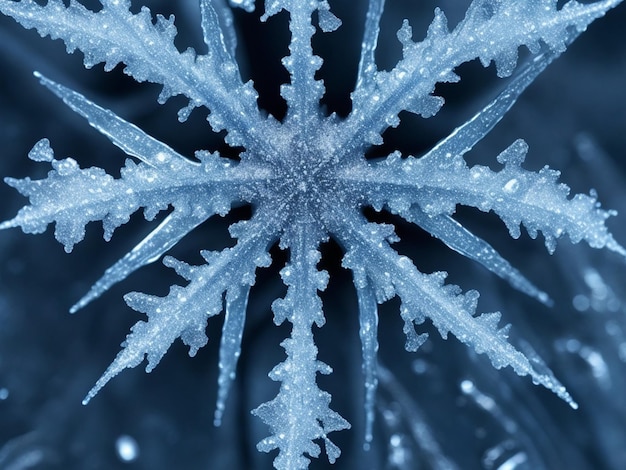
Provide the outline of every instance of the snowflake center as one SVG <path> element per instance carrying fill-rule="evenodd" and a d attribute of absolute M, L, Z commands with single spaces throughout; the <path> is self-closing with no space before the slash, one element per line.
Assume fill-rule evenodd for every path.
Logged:
<path fill-rule="evenodd" d="M 334 186 L 334 179 L 332 175 L 332 167 L 323 164 L 323 150 L 316 145 L 310 143 L 310 139 L 304 140 L 297 137 L 291 141 L 290 145 L 283 149 L 286 161 L 291 163 L 281 168 L 282 172 L 275 178 L 274 183 L 270 189 L 271 197 L 281 200 L 291 199 L 296 201 L 300 205 L 304 205 L 313 210 L 335 193 Z"/>

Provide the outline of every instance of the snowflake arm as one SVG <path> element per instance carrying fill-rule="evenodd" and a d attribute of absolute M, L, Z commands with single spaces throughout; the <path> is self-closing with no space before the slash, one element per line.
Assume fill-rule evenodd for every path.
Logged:
<path fill-rule="evenodd" d="M 189 166 L 191 171 L 197 168 L 197 165 L 176 152 L 168 146 L 148 135 L 137 127 L 125 121 L 110 111 L 102 108 L 78 93 L 50 80 L 38 73 L 34 73 L 41 83 L 61 99 L 73 110 L 88 120 L 89 124 L 111 140 L 117 146 L 126 153 L 139 159 L 147 165 L 163 172 L 168 172 L 179 165 Z M 124 279 L 134 271 L 145 265 L 155 261 L 194 228 L 213 214 L 198 210 L 184 211 L 179 210 L 169 215 L 166 219 L 129 253 L 108 269 L 102 277 L 93 286 L 87 294 L 71 307 L 70 312 L 74 313 L 102 294 L 114 284 Z M 227 211 L 232 200 L 222 200 L 222 207 L 216 207 L 221 214 Z"/>
<path fill-rule="evenodd" d="M 358 282 L 363 283 L 366 278 L 375 288 L 379 304 L 397 294 L 401 300 L 401 315 L 405 323 L 403 330 L 407 336 L 406 350 L 415 351 L 426 339 L 426 334 L 416 335 L 414 324 L 420 325 L 428 317 L 444 339 L 449 332 L 466 344 L 472 346 L 477 353 L 487 355 L 496 369 L 511 366 L 518 375 L 530 375 L 534 383 L 540 384 L 552 391 L 574 408 L 578 407 L 565 388 L 543 364 L 539 369 L 507 341 L 508 326 L 498 330 L 500 313 L 485 313 L 475 317 L 478 294 L 475 290 L 462 295 L 458 286 L 444 285 L 445 273 L 422 274 L 409 259 L 396 253 L 389 245 L 389 240 L 394 240 L 393 233 L 387 227 L 367 222 L 361 214 L 355 213 L 328 216 L 332 234 L 345 246 L 344 266 L 352 270 Z"/>
<path fill-rule="evenodd" d="M 365 396 L 365 420 L 366 418 L 364 445 L 367 450 L 373 438 L 374 408 L 378 383 L 378 373 L 377 354 L 379 346 L 378 341 L 378 305 L 373 287 L 367 278 L 361 280 L 361 282 L 356 282 L 356 277 L 354 283 L 357 294 L 359 313 L 359 333 L 362 349 L 363 362 L 362 367 L 364 376 Z"/>
<path fill-rule="evenodd" d="M 170 165 L 184 165 L 192 167 L 196 166 L 192 161 L 177 153 L 170 147 L 150 136 L 136 126 L 124 120 L 112 112 L 97 105 L 80 94 L 49 79 L 35 71 L 34 74 L 44 86 L 58 97 L 75 112 L 85 118 L 91 126 L 107 137 L 115 145 L 128 155 L 139 159 L 153 168 L 164 171 L 169 171 L 173 169 Z"/>
<path fill-rule="evenodd" d="M 544 42 L 556 53 L 562 52 L 568 43 L 593 21 L 621 2 L 621 0 L 607 0 L 585 5 L 572 0 L 557 11 L 555 0 L 526 0 L 497 2 L 475 1 L 470 5 L 465 18 L 453 31 L 449 30 L 444 12 L 437 8 L 425 40 L 416 43 L 412 41 L 412 31 L 406 20 L 397 35 L 403 46 L 403 58 L 392 71 L 376 71 L 374 79 L 376 85 L 357 88 L 353 93 L 353 111 L 344 124 L 344 135 L 348 137 L 340 147 L 349 151 L 368 142 L 379 145 L 382 141 L 380 134 L 390 126 L 395 127 L 399 122 L 398 114 L 404 110 L 428 117 L 436 113 L 443 103 L 442 99 L 431 95 L 437 82 L 457 82 L 459 78 L 453 71 L 460 64 L 478 58 L 485 67 L 493 60 L 500 76 L 510 75 L 517 64 L 517 49 L 524 44 L 535 54 L 540 51 L 540 41 Z M 575 33 L 570 32 L 571 27 L 575 29 Z"/>
<path fill-rule="evenodd" d="M 73 158 L 55 160 L 48 142 L 45 138 L 35 145 L 29 154 L 31 160 L 51 162 L 53 169 L 45 179 L 34 181 L 29 178 L 19 180 L 8 177 L 5 181 L 30 199 L 31 205 L 22 208 L 14 218 L 0 224 L 0 229 L 20 226 L 27 233 L 42 233 L 51 222 L 56 222 L 55 235 L 58 241 L 64 244 L 66 251 L 70 252 L 74 244 L 82 240 L 86 224 L 91 221 L 102 220 L 106 239 L 110 239 L 115 228 L 127 222 L 131 214 L 143 206 L 146 218 L 151 221 L 158 212 L 167 208 L 170 203 L 182 211 L 194 210 L 192 203 L 194 188 L 197 196 L 202 198 L 204 204 L 196 209 L 205 213 L 206 217 L 223 209 L 224 191 L 212 197 L 210 193 L 216 193 L 223 173 L 216 179 L 203 175 L 200 171 L 186 172 L 179 167 L 176 180 L 144 164 L 136 164 L 129 159 L 123 168 L 121 178 L 115 179 L 99 168 L 81 169 Z"/>
<path fill-rule="evenodd" d="M 330 12 L 330 8 L 326 0 L 304 1 L 297 0 L 285 1 L 276 1 L 266 0 L 266 11 L 262 18 L 263 22 L 283 9 L 289 11 L 290 16 L 289 27 L 291 34 L 291 41 L 289 47 L 290 54 L 282 59 L 282 63 L 290 75 L 291 83 L 281 85 L 281 94 L 288 104 L 288 112 L 287 121 L 292 119 L 298 122 L 300 127 L 309 126 L 320 118 L 319 109 L 319 102 L 324 92 L 323 82 L 313 77 L 322 64 L 322 59 L 313 54 L 311 39 L 316 30 L 311 23 L 312 14 L 317 10 L 320 27 L 326 32 L 333 31 L 340 26 L 341 21 Z"/>
<path fill-rule="evenodd" d="M 556 184 L 560 173 L 545 167 L 537 173 L 520 168 L 527 151 L 527 145 L 519 139 L 498 156 L 498 161 L 505 165 L 501 171 L 492 171 L 487 167 L 479 165 L 469 168 L 461 157 L 451 157 L 448 162 L 435 166 L 415 158 L 401 159 L 397 153 L 376 164 L 370 165 L 360 176 L 360 189 L 376 208 L 386 205 L 401 216 L 414 204 L 418 204 L 423 211 L 430 216 L 453 213 L 457 204 L 475 207 L 486 212 L 491 210 L 503 220 L 513 238 L 518 238 L 520 234 L 520 224 L 524 225 L 533 239 L 539 230 L 543 233 L 546 246 L 550 253 L 554 251 L 556 239 L 567 233 L 574 244 L 584 239 L 593 248 L 607 248 L 626 257 L 626 250 L 617 243 L 605 225 L 605 220 L 616 212 L 599 209 L 595 195 L 578 194 L 568 199 L 569 189 L 564 183 Z M 352 177 L 346 172 L 346 179 Z"/>
<path fill-rule="evenodd" d="M 317 348 L 314 343 L 312 330 L 313 324 L 321 327 L 325 321 L 317 291 L 325 289 L 328 279 L 327 273 L 318 271 L 316 266 L 321 256 L 317 248 L 321 240 L 313 225 L 299 224 L 291 229 L 281 240 L 281 246 L 290 248 L 290 262 L 281 272 L 281 276 L 288 288 L 286 297 L 275 301 L 272 307 L 274 312 L 274 323 L 280 324 L 287 319 L 293 326 L 291 337 L 281 343 L 287 354 L 287 359 L 272 370 L 269 375 L 272 380 L 281 382 L 279 394 L 271 401 L 261 405 L 252 412 L 269 425 L 273 434 L 260 442 L 257 446 L 260 451 L 269 452 L 277 448 L 280 452 L 274 461 L 274 467 L 278 470 L 308 469 L 309 460 L 304 454 L 314 457 L 320 456 L 321 449 L 314 441 L 323 439 L 330 463 L 334 463 L 340 454 L 340 449 L 326 436 L 331 432 L 350 428 L 349 423 L 338 414 L 329 408 L 331 398 L 328 393 L 320 390 L 316 383 L 316 373 L 331 374 L 332 368 L 317 359 Z"/>
<path fill-rule="evenodd" d="M 222 417 L 225 409 L 225 405 L 228 394 L 236 373 L 236 367 L 241 350 L 241 344 L 247 309 L 250 285 L 230 288 L 227 293 L 224 323 L 223 328 L 220 345 L 220 352 L 219 367 L 220 371 L 218 381 L 218 395 L 213 423 L 217 426 L 221 425 Z"/>
<path fill-rule="evenodd" d="M 236 50 L 236 35 L 233 26 L 233 20 L 232 13 L 226 5 L 217 5 L 217 10 L 215 3 L 210 0 L 201 0 L 200 4 L 202 20 L 201 23 L 204 41 L 209 51 L 214 51 L 218 57 L 218 61 L 222 63 L 226 67 L 238 70 L 238 66 L 234 58 Z"/>
<path fill-rule="evenodd" d="M 143 266 L 150 264 L 156 261 L 186 235 L 203 222 L 208 219 L 209 215 L 201 213 L 197 214 L 179 211 L 174 211 L 165 218 L 162 222 L 128 253 L 107 269 L 104 273 L 92 286 L 87 293 L 70 308 L 70 313 L 75 313 L 103 294 L 115 284 L 125 279 L 131 274 Z"/>
<path fill-rule="evenodd" d="M 234 25 L 234 20 L 231 8 L 228 5 L 226 0 L 201 0 L 200 3 L 202 18 L 202 25 L 205 44 L 211 47 L 210 44 L 213 40 L 211 36 L 216 23 L 220 26 L 216 29 L 221 31 L 222 40 L 225 48 L 231 59 L 236 58 L 237 40 L 237 36 Z M 211 12 L 211 6 L 215 12 Z M 217 23 L 214 21 L 217 16 Z"/>
<path fill-rule="evenodd" d="M 32 205 L 21 210 L 17 217 L 2 224 L 0 228 L 20 226 L 28 233 L 40 233 L 51 222 L 57 222 L 56 236 L 68 250 L 84 236 L 84 225 L 90 221 L 103 220 L 106 240 L 110 238 L 114 229 L 127 221 L 130 215 L 140 207 L 144 207 L 148 221 L 171 203 L 175 210 L 135 248 L 105 272 L 88 293 L 70 309 L 73 313 L 139 268 L 157 259 L 194 228 L 216 213 L 224 214 L 229 211 L 232 204 L 241 200 L 241 193 L 252 191 L 268 174 L 249 163 L 237 163 L 198 151 L 199 163 L 191 161 L 111 112 L 96 105 L 81 95 L 37 74 L 43 84 L 63 100 L 72 109 L 87 119 L 89 123 L 124 151 L 142 161 L 139 165 L 128 160 L 120 179 L 114 179 L 98 168 L 80 170 L 74 160 L 68 159 L 56 162 L 46 140 L 36 145 L 29 156 L 36 161 L 51 161 L 55 169 L 46 180 L 37 181 L 8 179 L 7 182 L 31 198 Z"/>
<path fill-rule="evenodd" d="M 158 15 L 154 25 L 150 11 L 144 7 L 136 16 L 129 11 L 130 0 L 101 0 L 103 7 L 99 12 L 93 12 L 73 0 L 68 8 L 59 0 L 52 0 L 42 7 L 32 0 L 13 1 L 9 0 L 0 0 L 0 12 L 12 17 L 26 28 L 35 28 L 42 36 L 49 35 L 54 39 L 60 38 L 65 42 L 69 53 L 79 49 L 85 54 L 85 66 L 89 68 L 100 62 L 105 62 L 105 70 L 111 70 L 119 63 L 125 63 L 125 72 L 140 82 L 148 81 L 164 85 L 158 101 L 163 102 L 173 96 L 181 94 L 190 99 L 189 105 L 180 111 L 179 118 L 184 121 L 194 107 L 205 106 L 212 111 L 208 118 L 215 130 L 228 129 L 227 141 L 233 145 L 241 145 L 253 140 L 261 145 L 263 121 L 256 105 L 256 94 L 251 83 L 242 84 L 237 65 L 224 48 L 217 17 L 210 2 L 205 2 L 203 9 L 205 38 L 211 49 L 207 55 L 198 56 L 191 48 L 180 54 L 173 42 L 177 32 L 172 20 Z"/>
<path fill-rule="evenodd" d="M 546 305 L 551 305 L 552 301 L 547 294 L 539 289 L 505 259 L 489 244 L 466 229 L 450 216 L 443 214 L 429 216 L 415 203 L 409 210 L 403 212 L 404 219 L 417 225 L 445 243 L 448 247 L 469 258 L 481 264 L 494 274 L 509 282 L 511 286 L 531 297 L 535 298 Z"/>
<path fill-rule="evenodd" d="M 511 107 L 526 88 L 559 54 L 547 51 L 535 57 L 520 70 L 502 93 L 472 118 L 462 125 L 425 155 L 419 159 L 418 163 L 426 167 L 437 166 L 448 169 L 455 167 L 465 167 L 460 157 L 468 151 L 490 131 Z M 430 206 L 431 213 L 427 214 L 419 206 L 425 202 L 416 195 L 409 209 L 399 211 L 405 219 L 420 226 L 455 250 L 477 261 L 499 276 L 509 281 L 512 286 L 545 303 L 549 301 L 548 295 L 539 290 L 495 251 L 490 245 L 469 232 L 445 213 L 437 214 Z M 624 251 L 612 238 L 604 226 L 603 221 L 610 212 L 601 211 L 595 208 L 595 204 L 589 204 L 594 199 L 583 196 L 576 196 L 581 201 L 587 201 L 586 208 L 592 212 L 590 220 L 596 220 L 587 231 L 589 235 L 584 238 L 596 247 L 606 246 L 623 255 Z M 406 192 L 395 190 L 385 193 L 385 185 L 376 184 L 376 188 L 364 191 L 371 196 L 365 198 L 379 208 L 382 203 L 379 195 L 395 193 L 401 196 L 395 200 L 395 204 L 406 207 L 408 202 L 402 199 L 413 190 L 406 187 Z M 519 181 L 511 175 L 498 192 L 493 192 L 493 187 L 488 188 L 491 193 L 490 199 L 502 199 L 503 193 L 513 193 Z M 510 152 L 515 153 L 520 156 L 525 152 L 524 145 L 519 141 Z M 398 179 L 399 172 L 390 172 L 388 183 Z M 510 227 L 514 236 L 518 235 L 518 222 L 514 222 Z M 551 251 L 553 248 L 553 239 L 549 236 L 546 241 Z M 556 213 L 568 212 L 563 210 L 563 204 L 557 204 Z M 587 217 L 584 213 L 577 216 L 583 224 Z M 543 176 L 555 174 L 545 168 Z M 565 230 L 557 230 L 552 236 L 557 237 Z M 386 160 L 401 163 L 395 156 Z M 489 172 L 486 168 L 479 167 L 476 171 Z M 416 189 L 420 184 L 417 179 L 413 181 Z M 605 241 L 598 241 L 598 233 L 605 233 L 600 238 Z M 567 190 L 561 186 L 561 191 L 567 195 Z M 538 177 L 538 181 L 545 182 L 544 177 Z M 444 176 L 441 181 L 443 185 L 447 184 Z M 550 223 L 547 219 L 543 226 L 546 227 Z M 380 170 L 380 166 L 376 166 L 375 174 Z M 509 208 L 516 208 L 516 204 L 510 204 Z M 544 190 L 543 195 L 551 199 Z M 528 209 L 527 215 L 535 211 Z M 536 228 L 531 228 L 531 234 L 535 232 Z M 503 155 L 501 159 L 506 160 L 507 156 Z M 455 194 L 451 200 L 457 200 Z M 575 228 L 572 232 L 581 232 Z M 517 165 L 522 162 L 518 158 Z M 403 163 L 409 165 L 408 160 Z"/>
<path fill-rule="evenodd" d="M 222 296 L 225 292 L 232 306 L 233 299 L 241 295 L 241 290 L 254 283 L 256 267 L 269 266 L 270 260 L 267 249 L 274 241 L 281 222 L 267 211 L 260 209 L 250 221 L 244 221 L 231 228 L 231 234 L 239 239 L 237 244 L 220 252 L 201 252 L 207 264 L 199 266 L 192 266 L 170 257 L 163 259 L 166 265 L 175 269 L 177 273 L 190 282 L 186 287 L 173 286 L 165 298 L 135 292 L 126 295 L 125 300 L 132 309 L 148 314 L 148 322 L 141 321 L 135 324 L 123 344 L 123 348 L 109 367 L 87 395 L 83 403 L 89 402 L 107 382 L 124 369 L 137 367 L 147 355 L 147 372 L 153 370 L 176 338 L 180 337 L 190 348 L 190 357 L 208 342 L 205 332 L 207 319 L 222 312 Z M 224 370 L 233 371 L 237 347 L 223 345 L 222 360 Z M 229 339 L 242 333 L 230 322 L 224 325 Z M 220 387 L 228 387 L 229 381 L 221 380 Z M 225 399 L 225 391 L 219 391 L 220 400 Z"/>
<path fill-rule="evenodd" d="M 511 79 L 503 91 L 498 96 L 466 122 L 456 129 L 420 158 L 424 161 L 431 160 L 435 163 L 449 161 L 451 156 L 463 156 L 485 137 L 506 114 L 525 90 L 546 68 L 554 60 L 561 54 L 547 50 L 534 57 L 521 67 Z"/>
<path fill-rule="evenodd" d="M 375 56 L 380 28 L 380 22 L 384 9 L 385 0 L 369 0 L 368 9 L 366 14 L 364 34 L 361 46 L 361 54 L 357 74 L 356 89 L 360 90 L 361 94 L 373 84 L 373 80 L 376 70 Z"/>

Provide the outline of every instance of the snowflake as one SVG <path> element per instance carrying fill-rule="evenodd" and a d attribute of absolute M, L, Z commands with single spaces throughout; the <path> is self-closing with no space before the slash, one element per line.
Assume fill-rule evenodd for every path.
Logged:
<path fill-rule="evenodd" d="M 270 427 L 272 434 L 257 445 L 260 451 L 280 450 L 274 464 L 277 469 L 307 468 L 310 457 L 319 457 L 321 440 L 332 463 L 341 452 L 327 435 L 351 426 L 330 407 L 331 396 L 317 387 L 316 374 L 331 374 L 331 367 L 318 360 L 312 326 L 323 327 L 325 320 L 319 293 L 327 286 L 328 274 L 319 268 L 320 244 L 332 237 L 344 250 L 343 265 L 352 271 L 359 307 L 366 403 L 366 440 L 371 440 L 377 377 L 377 305 L 398 296 L 408 351 L 416 351 L 427 337 L 414 329 L 428 318 L 444 338 L 450 333 L 479 353 L 485 353 L 497 369 L 507 366 L 548 388 L 576 408 L 575 401 L 542 363 L 519 352 L 507 339 L 508 327 L 499 328 L 500 313 L 476 313 L 478 293 L 445 284 L 445 273 L 424 274 L 391 246 L 397 239 L 392 226 L 369 221 L 362 212 L 367 207 L 385 210 L 419 226 L 455 250 L 480 263 L 524 293 L 546 304 L 551 300 L 485 242 L 468 231 L 452 217 L 458 204 L 496 213 L 516 239 L 523 224 L 534 239 L 540 230 L 550 253 L 561 236 L 626 255 L 604 225 L 611 212 L 600 209 L 594 195 L 569 195 L 569 187 L 557 182 L 559 173 L 547 167 L 536 173 L 521 168 L 528 146 L 519 139 L 498 155 L 499 171 L 477 165 L 469 168 L 463 157 L 506 113 L 526 87 L 592 22 L 621 1 L 607 0 L 585 5 L 572 0 L 558 10 L 556 0 L 474 0 L 460 23 L 451 30 L 443 12 L 437 8 L 424 41 L 414 43 L 407 20 L 398 32 L 404 56 L 390 71 L 378 71 L 375 55 L 384 0 L 370 0 L 350 113 L 345 119 L 322 113 L 319 102 L 326 90 L 316 75 L 323 61 L 312 52 L 311 39 L 318 29 L 330 33 L 342 25 L 325 0 L 266 0 L 263 21 L 285 9 L 289 13 L 290 53 L 282 62 L 291 80 L 280 89 L 289 111 L 280 122 L 260 109 L 252 82 L 243 83 L 235 57 L 236 44 L 232 13 L 223 0 L 201 0 L 202 26 L 208 54 L 176 50 L 174 19 L 157 15 L 155 23 L 148 8 L 132 14 L 129 0 L 101 0 L 102 9 L 94 12 L 77 3 L 0 0 L 0 11 L 41 34 L 64 40 L 69 51 L 82 50 L 87 68 L 102 62 L 107 71 L 122 62 L 131 77 L 164 85 L 158 101 L 182 94 L 190 101 L 178 114 L 183 122 L 195 108 L 207 107 L 210 126 L 216 132 L 226 130 L 225 144 L 245 149 L 237 160 L 200 150 L 190 159 L 79 94 L 36 73 L 39 81 L 132 158 L 127 160 L 118 179 L 99 168 L 81 169 L 73 158 L 56 159 L 47 139 L 36 144 L 28 157 L 53 166 L 45 179 L 6 179 L 31 202 L 0 228 L 21 227 L 25 233 L 40 233 L 55 222 L 55 236 L 68 252 L 83 238 L 87 222 L 102 221 L 106 240 L 141 207 L 148 221 L 164 210 L 171 210 L 157 228 L 110 268 L 71 310 L 76 312 L 139 268 L 158 259 L 196 226 L 243 203 L 252 206 L 252 218 L 234 223 L 229 230 L 237 244 L 218 252 L 202 252 L 206 263 L 196 267 L 167 256 L 162 261 L 189 282 L 185 287 L 173 286 L 165 298 L 133 292 L 124 297 L 129 306 L 149 318 L 134 325 L 117 357 L 85 398 L 87 404 L 119 371 L 137 366 L 147 357 L 147 372 L 153 369 L 178 337 L 189 347 L 191 357 L 208 342 L 205 332 L 208 318 L 226 311 L 220 349 L 219 389 L 215 421 L 219 424 L 236 368 L 249 294 L 257 268 L 270 265 L 269 249 L 276 244 L 289 252 L 289 263 L 280 271 L 288 293 L 273 303 L 274 323 L 290 322 L 292 335 L 282 343 L 288 357 L 268 374 L 281 385 L 277 397 L 252 411 Z M 495 61 L 499 77 L 514 75 L 498 97 L 426 154 L 416 157 L 394 153 L 376 161 L 364 158 L 369 148 L 382 143 L 382 132 L 399 124 L 399 112 L 407 111 L 428 117 L 437 113 L 444 101 L 433 94 L 436 83 L 459 81 L 454 68 L 477 57 L 485 67 Z M 518 47 L 526 46 L 534 58 L 517 68 Z M 254 0 L 231 0 L 231 5 L 254 11 Z"/>

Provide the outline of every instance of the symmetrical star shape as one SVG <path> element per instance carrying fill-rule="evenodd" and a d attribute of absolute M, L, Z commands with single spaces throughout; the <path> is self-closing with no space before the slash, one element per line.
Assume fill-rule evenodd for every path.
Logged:
<path fill-rule="evenodd" d="M 341 454 L 327 434 L 350 427 L 346 420 L 330 408 L 331 396 L 317 387 L 316 373 L 329 374 L 332 368 L 318 360 L 312 326 L 322 327 L 325 321 L 319 294 L 328 282 L 328 273 L 318 269 L 320 244 L 332 237 L 344 250 L 343 265 L 352 271 L 358 299 L 367 415 L 366 441 L 371 439 L 376 387 L 377 305 L 398 295 L 409 351 L 415 351 L 427 338 L 414 329 L 428 318 L 445 338 L 448 332 L 488 357 L 496 368 L 510 366 L 520 375 L 528 375 L 576 407 L 574 400 L 546 367 L 539 367 L 507 342 L 508 327 L 499 328 L 500 313 L 476 313 L 478 294 L 445 284 L 445 273 L 421 274 L 410 259 L 397 253 L 392 245 L 397 239 L 392 226 L 369 221 L 362 213 L 365 207 L 388 211 L 425 230 L 542 303 L 551 300 L 485 242 L 468 231 L 452 217 L 458 204 L 496 213 L 517 238 L 522 224 L 534 238 L 541 231 L 550 252 L 561 235 L 626 255 L 604 225 L 608 215 L 591 195 L 569 196 L 569 188 L 557 182 L 559 173 L 547 167 L 536 173 L 521 168 L 528 146 L 518 139 L 497 157 L 501 170 L 467 165 L 463 156 L 492 129 L 530 83 L 591 22 L 621 2 L 609 0 L 584 5 L 571 0 L 558 11 L 554 0 L 474 0 L 460 23 L 450 30 L 445 14 L 437 8 L 425 39 L 417 43 L 406 20 L 398 33 L 404 55 L 391 71 L 379 71 L 374 58 L 385 1 L 369 0 L 352 110 L 344 120 L 319 109 L 325 86 L 315 77 L 322 63 L 310 44 L 316 31 L 331 32 L 341 25 L 326 0 L 266 0 L 262 22 L 283 10 L 289 14 L 290 52 L 282 61 L 291 78 L 280 90 L 289 110 L 281 122 L 259 109 L 253 83 L 242 81 L 235 58 L 236 38 L 230 6 L 223 0 L 200 0 L 203 33 L 208 52 L 200 55 L 190 49 L 181 53 L 174 45 L 176 30 L 173 20 L 157 16 L 155 23 L 148 8 L 131 14 L 129 0 L 101 0 L 102 9 L 95 13 L 75 2 L 50 1 L 44 7 L 31 0 L 0 0 L 0 10 L 26 27 L 65 41 L 69 52 L 82 50 L 87 68 L 102 62 L 106 71 L 125 63 L 125 72 L 138 80 L 163 84 L 160 102 L 180 93 L 190 101 L 178 114 L 183 122 L 196 107 L 209 109 L 208 121 L 215 132 L 226 130 L 226 144 L 245 148 L 238 161 L 200 150 L 190 159 L 83 96 L 38 74 L 39 81 L 130 156 L 117 179 L 98 168 L 81 169 L 73 158 L 56 159 L 47 139 L 36 143 L 29 157 L 53 166 L 46 179 L 6 179 L 31 202 L 0 228 L 21 227 L 26 233 L 39 233 L 55 222 L 55 235 L 68 251 L 83 238 L 86 223 L 102 220 L 106 240 L 141 207 L 148 221 L 165 209 L 170 214 L 130 252 L 109 269 L 71 310 L 76 312 L 134 271 L 161 257 L 184 236 L 209 218 L 246 203 L 252 207 L 253 216 L 230 227 L 236 245 L 218 252 L 202 252 L 206 263 L 196 267 L 166 256 L 163 261 L 189 282 L 185 287 L 173 286 L 165 298 L 133 292 L 124 297 L 128 305 L 149 318 L 134 325 L 119 354 L 86 397 L 85 404 L 115 375 L 146 360 L 151 371 L 178 337 L 189 346 L 192 357 L 207 341 L 205 330 L 208 318 L 225 311 L 220 357 L 220 371 L 216 423 L 220 422 L 239 354 L 249 293 L 257 268 L 270 265 L 269 249 L 276 243 L 289 252 L 289 263 L 280 271 L 288 293 L 273 303 L 274 323 L 291 322 L 291 336 L 282 343 L 288 357 L 268 374 L 282 385 L 276 398 L 253 411 L 271 427 L 271 435 L 258 444 L 260 451 L 280 450 L 274 464 L 277 469 L 307 468 L 310 457 L 320 456 L 319 440 L 323 440 L 331 463 Z M 493 61 L 501 78 L 514 74 L 501 94 L 424 156 L 403 156 L 398 151 L 377 161 L 364 158 L 370 146 L 381 144 L 384 130 L 398 125 L 401 110 L 432 117 L 444 103 L 432 93 L 437 83 L 459 81 L 454 68 L 477 57 L 486 66 Z M 517 65 L 518 47 L 526 46 L 534 57 L 521 67 Z M 230 4 L 253 12 L 254 0 L 231 0 Z"/>

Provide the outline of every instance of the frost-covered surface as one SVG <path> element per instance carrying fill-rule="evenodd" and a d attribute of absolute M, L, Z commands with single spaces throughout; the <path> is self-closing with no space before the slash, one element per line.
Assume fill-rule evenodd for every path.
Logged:
<path fill-rule="evenodd" d="M 358 299 L 366 396 L 366 436 L 370 439 L 376 383 L 377 305 L 398 296 L 409 351 L 417 349 L 427 338 L 414 330 L 428 318 L 443 337 L 450 333 L 489 358 L 496 368 L 511 366 L 519 375 L 527 375 L 575 406 L 565 389 L 533 354 L 522 354 L 507 341 L 507 329 L 499 326 L 500 314 L 476 312 L 477 293 L 446 285 L 443 273 L 424 274 L 390 245 L 396 240 L 392 226 L 369 222 L 361 211 L 368 206 L 388 211 L 425 229 L 455 250 L 475 259 L 518 289 L 547 304 L 551 300 L 485 242 L 470 233 L 451 217 L 459 204 L 497 213 L 514 237 L 520 236 L 520 223 L 534 236 L 541 231 L 550 252 L 561 236 L 625 254 L 603 224 L 610 213 L 599 208 L 594 196 L 570 195 L 554 170 L 526 171 L 521 167 L 528 148 L 519 139 L 497 157 L 498 169 L 468 165 L 463 157 L 502 117 L 526 86 L 592 21 L 618 2 L 601 2 L 585 6 L 572 2 L 558 12 L 552 2 L 474 2 L 463 21 L 451 31 L 439 9 L 424 41 L 416 43 L 406 22 L 398 34 L 404 56 L 391 71 L 377 71 L 374 58 L 382 2 L 370 1 L 356 88 L 352 95 L 352 112 L 344 119 L 323 115 L 318 106 L 325 89 L 315 75 L 322 63 L 310 46 L 312 16 L 325 32 L 340 26 L 325 1 L 303 5 L 277 1 L 267 5 L 264 20 L 284 9 L 290 13 L 291 52 L 283 61 L 291 81 L 280 90 L 289 110 L 280 123 L 259 110 L 253 85 L 241 81 L 233 54 L 235 46 L 229 11 L 219 2 L 202 2 L 203 31 L 210 54 L 178 53 L 172 42 L 175 32 L 172 22 L 161 18 L 154 25 L 147 10 L 131 15 L 126 2 L 108 1 L 97 14 L 74 3 L 68 8 L 55 1 L 42 8 L 33 2 L 2 1 L 0 9 L 23 23 L 85 52 L 87 66 L 104 61 L 108 70 L 122 61 L 131 77 L 163 84 L 162 101 L 181 93 L 191 101 L 178 115 L 183 121 L 194 107 L 207 106 L 213 130 L 226 130 L 226 144 L 245 148 L 238 161 L 203 151 L 193 161 L 77 93 L 40 76 L 40 81 L 130 156 L 117 180 L 98 168 L 81 169 L 72 158 L 56 160 L 47 140 L 40 141 L 29 154 L 32 160 L 52 164 L 53 170 L 43 180 L 7 180 L 31 202 L 2 228 L 20 226 L 25 232 L 40 233 L 54 221 L 56 238 L 69 250 L 82 239 L 87 222 L 102 220 L 106 239 L 140 207 L 149 221 L 164 209 L 173 208 L 153 232 L 110 269 L 72 309 L 79 310 L 136 269 L 159 258 L 189 232 L 209 218 L 243 204 L 251 204 L 253 217 L 230 227 L 236 245 L 222 251 L 202 253 L 206 263 L 193 267 L 169 257 L 164 260 L 190 283 L 184 287 L 173 286 L 166 298 L 134 293 L 125 296 L 128 305 L 149 316 L 135 325 L 119 355 L 88 395 L 87 401 L 120 370 L 138 365 L 147 356 L 150 371 L 179 336 L 193 354 L 208 341 L 204 332 L 208 318 L 225 311 L 216 420 L 220 421 L 237 362 L 249 291 L 259 267 L 269 266 L 268 248 L 277 243 L 289 252 L 289 262 L 281 272 L 288 293 L 273 305 L 275 323 L 290 322 L 292 336 L 282 343 L 288 358 L 271 371 L 270 378 L 281 383 L 278 397 L 254 410 L 270 427 L 272 433 L 258 445 L 262 451 L 279 450 L 276 468 L 305 468 L 309 457 L 318 457 L 322 443 L 332 462 L 340 453 L 327 434 L 350 426 L 330 406 L 330 396 L 316 386 L 316 373 L 330 374 L 330 367 L 318 360 L 313 335 L 325 322 L 318 293 L 326 287 L 327 274 L 318 267 L 320 243 L 331 237 L 344 248 L 343 265 L 352 271 Z M 443 100 L 430 96 L 437 82 L 456 82 L 455 67 L 478 57 L 485 65 L 494 60 L 502 77 L 516 70 L 517 48 L 526 45 L 536 57 L 517 71 L 504 92 L 474 117 L 425 155 L 403 157 L 397 152 L 376 161 L 363 158 L 369 147 L 382 142 L 381 133 L 397 124 L 401 110 L 428 116 L 437 112 Z"/>

